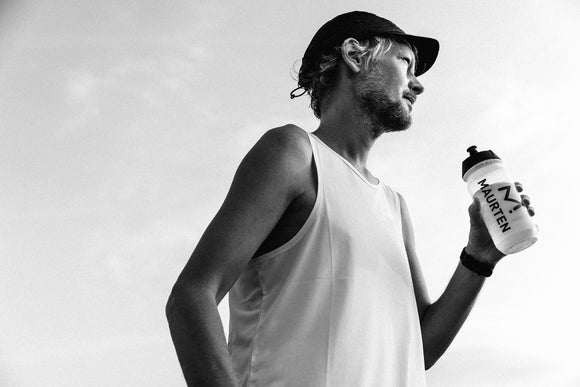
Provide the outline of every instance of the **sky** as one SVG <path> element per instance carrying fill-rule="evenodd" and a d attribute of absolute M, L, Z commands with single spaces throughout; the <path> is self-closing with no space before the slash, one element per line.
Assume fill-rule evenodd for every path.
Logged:
<path fill-rule="evenodd" d="M 312 132 L 319 124 L 308 108 L 308 98 L 289 99 L 303 52 L 315 31 L 332 16 L 359 8 L 387 17 L 409 33 L 436 37 L 442 48 L 433 69 L 419 78 L 426 88 L 413 107 L 413 126 L 405 132 L 386 135 L 377 141 L 369 160 L 370 171 L 405 197 L 413 220 L 419 256 L 431 298 L 435 301 L 446 286 L 467 240 L 469 195 L 460 173 L 468 145 L 494 150 L 530 196 L 540 231 L 538 242 L 529 249 L 503 259 L 486 283 L 472 312 L 453 344 L 427 375 L 428 386 L 580 386 L 580 373 L 576 363 L 580 337 L 577 237 L 579 212 L 573 198 L 578 191 L 577 128 L 578 53 L 580 4 L 572 0 L 402 1 L 213 1 L 88 1 L 6 0 L 0 3 L 0 294 L 0 386 L 185 386 L 163 311 L 172 286 L 204 230 L 222 202 L 241 159 L 266 130 L 292 122 Z M 228 323 L 227 298 L 219 307 L 226 332 Z"/>

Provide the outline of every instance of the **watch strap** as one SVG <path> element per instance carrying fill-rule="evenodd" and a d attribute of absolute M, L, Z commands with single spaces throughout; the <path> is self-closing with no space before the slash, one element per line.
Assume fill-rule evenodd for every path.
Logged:
<path fill-rule="evenodd" d="M 461 253 L 460 258 L 461 263 L 468 269 L 473 272 L 480 276 L 488 277 L 492 275 L 493 271 L 493 267 L 490 265 L 477 260 L 472 256 L 467 253 L 464 248 Z"/>

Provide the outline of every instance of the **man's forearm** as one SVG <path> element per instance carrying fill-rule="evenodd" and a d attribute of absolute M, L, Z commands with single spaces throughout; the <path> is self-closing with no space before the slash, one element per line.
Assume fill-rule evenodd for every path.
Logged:
<path fill-rule="evenodd" d="M 486 277 L 482 277 L 472 272 L 459 263 L 450 281 L 445 290 L 439 299 L 427 308 L 421 320 L 421 328 L 423 340 L 425 363 L 426 370 L 430 368 L 445 351 L 453 340 L 469 314 L 482 287 Z"/>
<path fill-rule="evenodd" d="M 190 294 L 184 289 L 174 288 L 167 305 L 166 312 L 174 345 L 188 386 L 234 387 L 238 385 L 235 371 L 228 350 L 215 298 L 210 295 L 198 294 Z"/>

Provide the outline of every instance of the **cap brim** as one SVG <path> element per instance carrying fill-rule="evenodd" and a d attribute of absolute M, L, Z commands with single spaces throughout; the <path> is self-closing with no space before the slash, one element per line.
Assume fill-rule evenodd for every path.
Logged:
<path fill-rule="evenodd" d="M 439 49 L 439 42 L 435 39 L 426 37 L 404 34 L 398 34 L 394 34 L 400 36 L 416 47 L 418 54 L 418 59 L 416 67 L 415 75 L 420 76 L 430 69 L 434 63 L 438 55 Z"/>

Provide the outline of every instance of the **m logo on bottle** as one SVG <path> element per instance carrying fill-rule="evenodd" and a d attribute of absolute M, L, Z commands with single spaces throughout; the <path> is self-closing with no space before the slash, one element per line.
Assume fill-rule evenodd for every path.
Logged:
<path fill-rule="evenodd" d="M 511 213 L 522 207 L 522 206 L 521 202 L 515 199 L 510 198 L 511 186 L 512 185 L 506 185 L 508 186 L 503 186 L 496 189 L 499 191 L 505 191 L 504 201 L 508 201 L 516 203 L 517 205 L 510 210 L 509 209 L 509 213 Z"/>

